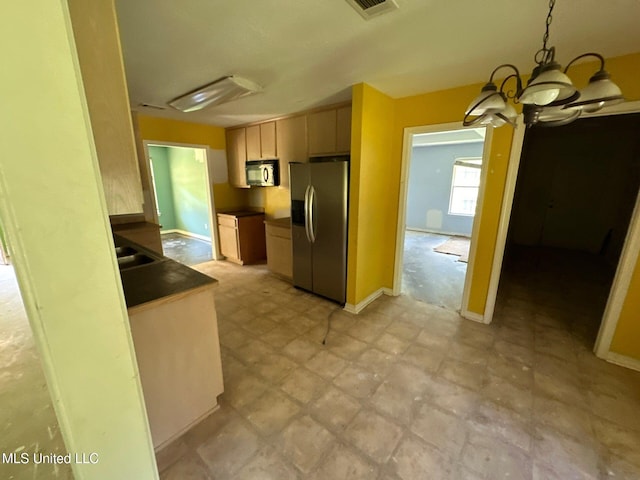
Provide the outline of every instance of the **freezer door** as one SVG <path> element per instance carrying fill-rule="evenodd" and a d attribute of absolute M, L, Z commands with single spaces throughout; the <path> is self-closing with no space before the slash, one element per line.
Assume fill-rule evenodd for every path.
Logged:
<path fill-rule="evenodd" d="M 310 216 L 312 216 L 311 237 L 314 238 L 312 263 L 313 277 L 313 291 L 318 294 L 344 304 L 346 299 L 347 220 L 348 184 L 348 162 L 343 162 L 310 163 L 311 170 Z"/>
<path fill-rule="evenodd" d="M 308 200 L 310 189 L 310 173 L 309 164 L 300 164 L 293 163 L 289 164 L 290 172 L 291 211 L 292 225 L 293 276 L 293 281 L 294 285 L 310 291 L 313 289 L 312 276 L 312 248 L 308 232 L 309 225 L 307 220 L 308 216 Z"/>

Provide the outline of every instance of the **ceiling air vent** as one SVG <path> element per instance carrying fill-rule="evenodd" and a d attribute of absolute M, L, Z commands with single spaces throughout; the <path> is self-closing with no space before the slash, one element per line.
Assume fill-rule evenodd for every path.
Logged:
<path fill-rule="evenodd" d="M 399 8 L 395 0 L 345 0 L 366 20 Z"/>
<path fill-rule="evenodd" d="M 166 108 L 166 107 L 149 103 L 140 103 L 139 106 L 141 107 L 160 110 L 165 110 Z"/>

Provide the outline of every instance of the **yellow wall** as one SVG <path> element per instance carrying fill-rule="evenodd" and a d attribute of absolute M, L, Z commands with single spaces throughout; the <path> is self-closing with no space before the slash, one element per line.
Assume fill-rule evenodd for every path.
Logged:
<path fill-rule="evenodd" d="M 349 231 L 347 290 L 347 303 L 355 305 L 380 288 L 392 286 L 387 277 L 389 258 L 393 264 L 395 241 L 395 232 L 393 219 L 397 217 L 397 201 L 395 211 L 392 192 L 390 196 L 389 179 L 395 168 L 391 156 L 394 110 L 394 103 L 391 98 L 365 84 L 360 84 L 353 87 L 352 114 L 352 127 L 350 181 Z"/>
<path fill-rule="evenodd" d="M 138 125 L 142 140 L 190 144 L 207 145 L 214 149 L 225 150 L 225 132 L 224 128 L 209 125 L 138 115 Z M 217 210 L 232 209 L 247 205 L 247 190 L 234 188 L 227 183 L 213 185 L 215 206 Z"/>
<path fill-rule="evenodd" d="M 478 240 L 476 262 L 471 286 L 469 310 L 475 313 L 484 314 L 501 206 L 513 131 L 507 126 L 495 130 L 491 149 L 485 194 Z M 478 84 L 402 98 L 395 100 L 395 115 L 391 164 L 395 166 L 389 177 L 389 188 L 394 191 L 387 198 L 395 198 L 392 210 L 397 211 L 398 207 L 403 133 L 404 128 L 408 127 L 456 122 L 461 122 L 464 112 L 472 98 L 477 95 L 482 84 Z M 640 263 L 639 259 L 611 350 L 640 359 Z M 620 87 L 628 100 L 640 100 L 640 53 L 607 59 L 606 68 Z M 569 74 L 579 88 L 587 84 L 589 77 L 597 70 L 597 63 L 588 62 L 571 68 Z M 390 286 L 393 278 L 393 257 L 387 256 L 385 261 L 389 267 L 385 275 L 385 286 Z M 397 225 L 397 217 L 392 224 Z"/>

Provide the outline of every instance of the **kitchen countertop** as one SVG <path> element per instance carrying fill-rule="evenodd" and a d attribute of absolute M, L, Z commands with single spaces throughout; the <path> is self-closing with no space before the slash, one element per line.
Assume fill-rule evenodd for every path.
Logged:
<path fill-rule="evenodd" d="M 213 286 L 217 284 L 217 280 L 192 269 L 166 257 L 161 256 L 114 233 L 114 240 L 115 246 L 131 246 L 141 253 L 157 260 L 152 263 L 137 266 L 126 269 L 120 271 L 127 308 L 134 307 L 175 295 L 184 293 L 190 290 L 206 286 Z"/>
<path fill-rule="evenodd" d="M 265 223 L 270 225 L 289 228 L 291 227 L 291 218 L 289 217 L 284 217 L 286 218 L 269 219 L 265 220 Z"/>
<path fill-rule="evenodd" d="M 113 232 L 132 229 L 151 229 L 155 230 L 160 228 L 160 225 L 150 222 L 142 221 L 140 222 L 122 223 L 112 224 L 111 228 Z"/>
<path fill-rule="evenodd" d="M 245 210 L 237 210 L 239 211 L 219 212 L 218 211 L 218 215 L 226 215 L 234 217 L 242 217 L 260 215 L 264 215 L 264 212 L 251 211 Z"/>

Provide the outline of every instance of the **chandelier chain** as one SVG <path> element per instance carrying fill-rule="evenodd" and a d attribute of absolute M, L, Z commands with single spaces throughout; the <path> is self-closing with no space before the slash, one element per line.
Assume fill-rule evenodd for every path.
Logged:
<path fill-rule="evenodd" d="M 549 11 L 546 20 L 546 24 L 545 33 L 543 37 L 543 51 L 548 51 L 547 44 L 549 36 L 549 30 L 553 19 L 552 14 L 552 12 L 554 8 L 556 0 L 550 0 L 549 3 Z"/>

